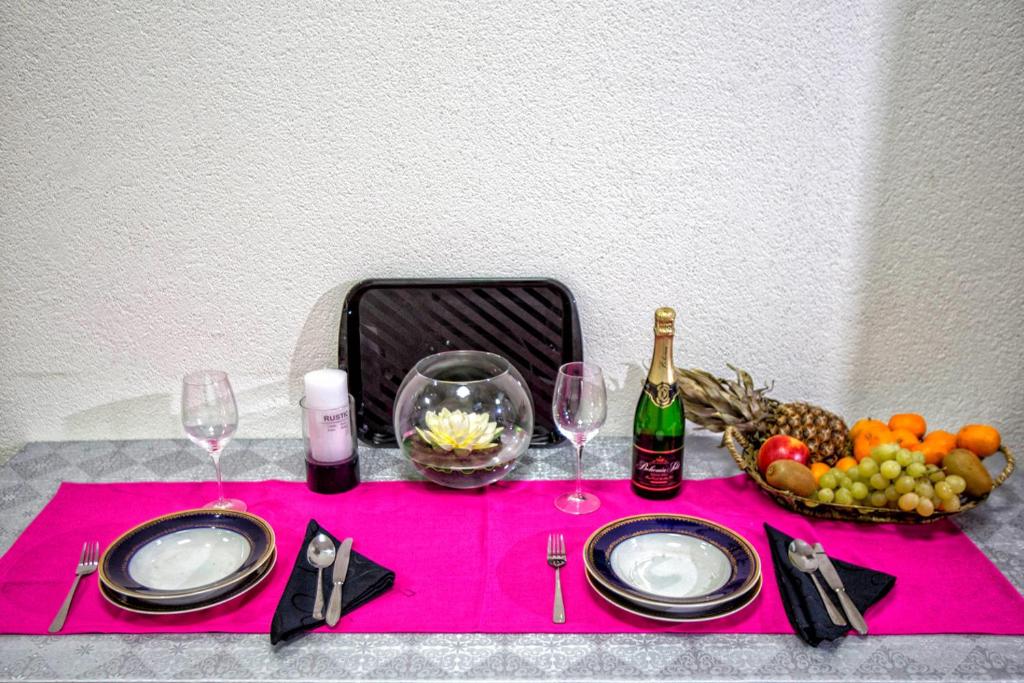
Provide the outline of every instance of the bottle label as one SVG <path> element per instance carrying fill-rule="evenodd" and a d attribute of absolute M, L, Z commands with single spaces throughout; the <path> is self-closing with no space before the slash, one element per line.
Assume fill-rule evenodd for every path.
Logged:
<path fill-rule="evenodd" d="M 649 381 L 645 383 L 644 391 L 650 398 L 655 405 L 660 408 L 664 408 L 670 405 L 676 398 L 678 393 L 678 389 L 675 383 L 668 383 L 664 382 L 655 384 Z"/>
<path fill-rule="evenodd" d="M 634 460 L 632 480 L 636 486 L 654 491 L 663 491 L 676 488 L 681 485 L 682 477 L 682 467 L 683 445 L 681 444 L 676 448 L 665 451 L 653 451 L 634 444 Z"/>

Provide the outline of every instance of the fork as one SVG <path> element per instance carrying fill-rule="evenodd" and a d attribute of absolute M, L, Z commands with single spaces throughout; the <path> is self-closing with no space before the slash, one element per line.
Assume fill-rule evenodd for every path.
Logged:
<path fill-rule="evenodd" d="M 75 579 L 60 609 L 48 629 L 50 633 L 59 632 L 63 627 L 76 590 L 81 577 L 97 571 L 99 560 L 99 543 L 92 543 L 86 542 L 83 546 L 82 552 L 75 573 Z"/>
<path fill-rule="evenodd" d="M 565 623 L 566 619 L 560 581 L 560 568 L 566 564 L 566 552 L 563 534 L 549 534 L 547 548 L 547 562 L 555 571 L 555 582 L 553 616 L 553 623 Z"/>

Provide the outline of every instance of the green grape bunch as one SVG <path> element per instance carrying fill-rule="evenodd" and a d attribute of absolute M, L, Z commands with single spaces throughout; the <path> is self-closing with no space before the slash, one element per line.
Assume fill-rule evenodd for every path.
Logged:
<path fill-rule="evenodd" d="M 958 475 L 948 475 L 937 465 L 925 463 L 924 455 L 891 443 L 876 446 L 866 458 L 844 471 L 834 467 L 819 477 L 818 488 L 813 497 L 817 502 L 844 505 L 861 505 L 880 508 L 897 509 L 908 512 L 914 511 L 922 517 L 929 517 L 937 511 L 958 512 L 962 503 L 960 496 L 966 488 L 966 481 Z"/>

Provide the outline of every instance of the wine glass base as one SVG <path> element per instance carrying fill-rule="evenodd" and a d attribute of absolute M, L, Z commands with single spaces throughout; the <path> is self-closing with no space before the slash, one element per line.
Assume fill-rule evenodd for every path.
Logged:
<path fill-rule="evenodd" d="M 558 496 L 555 501 L 555 507 L 565 513 L 577 515 L 587 514 L 596 511 L 600 506 L 600 500 L 596 495 L 584 492 L 578 495 L 575 493 L 568 493 Z"/>
<path fill-rule="evenodd" d="M 203 506 L 206 508 L 226 510 L 231 510 L 243 512 L 247 510 L 247 505 L 242 500 L 230 498 L 212 501 Z"/>

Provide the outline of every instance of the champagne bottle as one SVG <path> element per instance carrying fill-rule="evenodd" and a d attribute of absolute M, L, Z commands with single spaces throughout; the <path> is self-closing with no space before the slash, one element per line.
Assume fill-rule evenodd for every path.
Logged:
<path fill-rule="evenodd" d="M 655 339 L 652 363 L 635 412 L 633 433 L 632 488 L 638 495 L 649 498 L 670 498 L 678 494 L 681 488 L 684 438 L 684 413 L 682 399 L 676 385 L 676 374 L 673 362 L 673 344 L 675 312 L 672 308 L 665 307 L 655 310 Z"/>

